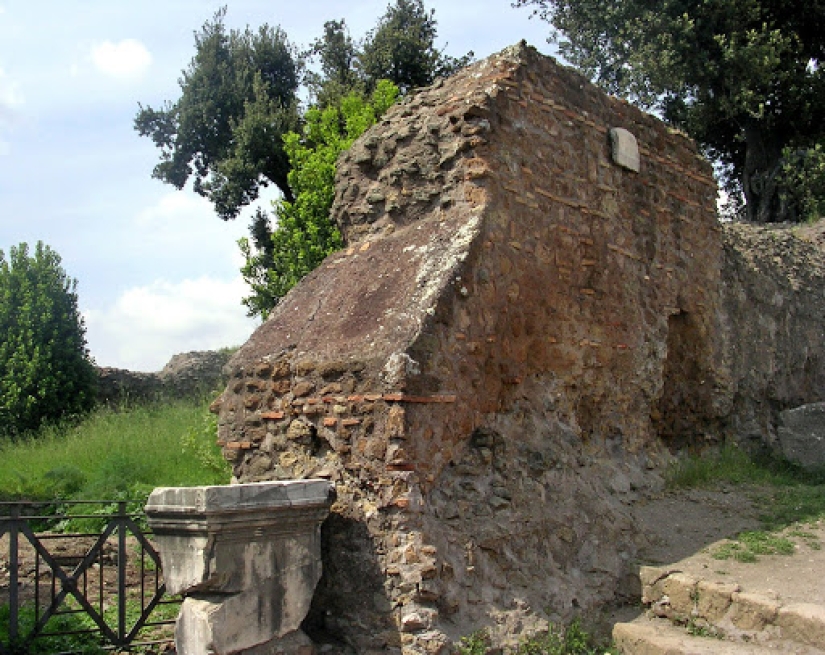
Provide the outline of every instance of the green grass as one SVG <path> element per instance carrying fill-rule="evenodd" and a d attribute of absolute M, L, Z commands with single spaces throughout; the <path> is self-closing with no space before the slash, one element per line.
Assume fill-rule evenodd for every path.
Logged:
<path fill-rule="evenodd" d="M 33 604 L 25 604 L 20 607 L 18 620 L 20 639 L 15 643 L 11 643 L 11 654 L 16 655 L 47 655 L 66 652 L 88 655 L 112 652 L 102 647 L 102 641 L 98 627 L 88 615 L 79 610 L 79 605 L 70 598 L 61 607 L 61 613 L 51 617 L 38 637 L 24 645 L 23 641 L 31 632 L 37 622 Z M 139 633 L 136 641 L 150 641 L 160 639 L 170 639 L 173 628 L 168 625 L 144 627 Z M 150 621 L 157 622 L 175 619 L 179 610 L 179 603 L 159 605 L 153 610 Z M 2 605 L 0 609 L 0 644 L 10 644 L 9 634 L 10 614 L 8 605 Z M 137 599 L 129 598 L 126 603 L 126 623 L 129 628 L 135 625 L 141 614 L 141 605 Z M 112 628 L 117 625 L 117 606 L 113 604 L 104 610 L 105 622 Z M 136 646 L 129 652 L 142 653 L 148 650 L 143 647 Z M 154 652 L 151 648 L 148 652 Z"/>
<path fill-rule="evenodd" d="M 64 652 L 74 652 L 92 655 L 104 652 L 100 645 L 99 635 L 92 633 L 41 636 L 25 646 L 21 641 L 10 643 L 9 634 L 10 617 L 9 606 L 0 606 L 0 643 L 9 645 L 12 655 L 30 655 L 41 654 L 46 655 Z M 91 619 L 81 614 L 62 614 L 51 618 L 43 631 L 49 633 L 89 630 L 92 626 Z M 33 605 L 23 605 L 19 612 L 19 635 L 28 635 L 34 627 L 36 622 Z"/>
<path fill-rule="evenodd" d="M 711 553 L 713 558 L 720 560 L 734 559 L 741 562 L 756 562 L 760 555 L 792 555 L 795 551 L 795 546 L 793 541 L 786 537 L 762 531 L 747 531 L 739 534 L 736 541 L 728 542 L 717 548 Z"/>
<path fill-rule="evenodd" d="M 169 401 L 120 409 L 100 408 L 76 425 L 47 427 L 24 440 L 0 443 L 0 499 L 124 499 L 128 497 L 143 498 L 156 486 L 182 486 L 228 483 L 230 474 L 228 466 L 222 459 L 215 443 L 215 422 L 207 413 L 209 399 Z"/>
<path fill-rule="evenodd" d="M 765 531 L 743 532 L 734 540 L 716 549 L 712 554 L 716 559 L 735 559 L 742 562 L 757 562 L 760 555 L 792 554 L 795 548 L 793 538 L 800 539 L 811 548 L 817 549 L 821 547 L 815 536 L 803 529 L 802 525 L 825 519 L 825 471 L 807 472 L 786 461 L 769 458 L 754 458 L 735 447 L 727 446 L 717 452 L 701 456 L 693 455 L 681 460 L 669 469 L 666 479 L 669 488 L 713 487 L 723 484 L 745 487 L 750 491 L 761 510 L 759 517 Z M 791 528 L 781 535 L 775 533 Z"/>

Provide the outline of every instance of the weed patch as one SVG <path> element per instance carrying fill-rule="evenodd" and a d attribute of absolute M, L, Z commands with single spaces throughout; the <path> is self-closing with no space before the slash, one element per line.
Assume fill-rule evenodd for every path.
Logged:
<path fill-rule="evenodd" d="M 612 646 L 601 643 L 585 630 L 578 619 L 566 626 L 551 626 L 547 632 L 533 637 L 527 640 L 512 651 L 507 651 L 514 655 L 614 655 L 618 653 Z M 491 641 L 486 630 L 480 630 L 467 637 L 462 638 L 458 649 L 459 655 L 485 655 L 492 647 Z"/>

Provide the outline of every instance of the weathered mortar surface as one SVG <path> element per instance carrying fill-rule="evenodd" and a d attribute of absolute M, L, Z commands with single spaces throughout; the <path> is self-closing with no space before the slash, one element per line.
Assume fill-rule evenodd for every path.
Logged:
<path fill-rule="evenodd" d="M 723 332 L 728 341 L 725 351 L 725 366 L 730 372 L 731 385 L 726 392 L 730 405 L 728 432 L 753 447 L 767 446 L 777 452 L 777 428 L 779 411 L 825 400 L 825 219 L 813 225 L 758 226 L 745 224 L 724 225 L 724 246 L 725 250 L 722 293 L 725 323 Z"/>
<path fill-rule="evenodd" d="M 214 408 L 220 413 L 219 435 L 239 481 L 328 476 L 339 496 L 325 527 L 325 572 L 305 629 L 333 636 L 361 653 L 401 649 L 409 653 L 438 652 L 449 642 L 486 624 L 511 638 L 541 626 L 547 610 L 558 619 L 635 592 L 627 583 L 639 538 L 621 503 L 656 483 L 661 449 L 657 430 L 673 438 L 700 433 L 719 420 L 729 379 L 714 372 L 720 345 L 712 340 L 721 312 L 717 293 L 723 256 L 712 175 L 690 141 L 528 48 L 516 46 L 477 64 L 393 108 L 340 161 L 334 214 L 349 244 L 296 287 L 232 360 L 233 378 Z M 625 127 L 640 143 L 641 171 L 632 173 L 610 161 L 609 128 Z M 690 421 L 673 418 L 690 409 Z"/>

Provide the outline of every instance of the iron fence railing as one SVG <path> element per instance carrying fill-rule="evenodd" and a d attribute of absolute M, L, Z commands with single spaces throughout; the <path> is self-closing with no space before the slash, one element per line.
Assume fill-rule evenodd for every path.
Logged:
<path fill-rule="evenodd" d="M 0 502 L 0 610 L 0 655 L 34 652 L 83 652 L 76 644 L 85 638 L 93 648 L 118 649 L 170 642 L 173 619 L 160 612 L 162 606 L 179 604 L 180 600 L 166 598 L 159 556 L 151 542 L 149 530 L 141 526 L 143 514 L 127 511 L 127 501 L 61 501 L 57 503 L 22 502 Z M 37 646 L 48 638 L 61 645 L 57 650 L 40 651 Z"/>

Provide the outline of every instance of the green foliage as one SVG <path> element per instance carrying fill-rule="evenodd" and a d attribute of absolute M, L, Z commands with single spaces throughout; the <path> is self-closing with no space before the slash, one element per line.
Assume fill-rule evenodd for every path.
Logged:
<path fill-rule="evenodd" d="M 10 655 L 51 655 L 55 653 L 73 653 L 85 655 L 103 654 L 112 650 L 103 647 L 97 625 L 85 612 L 80 611 L 80 605 L 70 596 L 64 602 L 60 613 L 50 618 L 39 637 L 26 644 L 21 643 L 11 644 Z M 33 604 L 27 603 L 19 608 L 18 623 L 20 635 L 28 635 L 35 627 L 37 618 Z M 179 611 L 179 603 L 164 603 L 155 607 L 151 615 L 151 622 L 174 620 Z M 139 640 L 170 639 L 170 628 L 166 626 L 145 626 L 139 633 Z M 142 610 L 140 598 L 128 597 L 126 601 L 126 626 L 133 626 L 140 617 Z M 9 644 L 10 609 L 8 605 L 0 605 L 0 644 Z M 110 601 L 103 609 L 103 616 L 109 626 L 117 625 L 118 604 Z M 131 647 L 129 652 L 150 654 L 157 652 L 156 647 Z M 57 635 L 57 632 L 71 633 Z"/>
<path fill-rule="evenodd" d="M 307 53 L 307 58 L 320 62 L 320 72 L 308 72 L 306 82 L 313 96 L 315 105 L 321 108 L 336 105 L 348 93 L 372 92 L 381 80 L 389 80 L 399 88 L 400 93 L 405 94 L 416 88 L 431 85 L 436 78 L 450 75 L 472 60 L 473 52 L 458 58 L 445 55 L 436 47 L 437 25 L 434 10 L 427 10 L 421 0 L 396 0 L 395 4 L 388 5 L 384 14 L 379 18 L 375 28 L 369 32 L 359 45 L 349 36 L 344 19 L 325 23 L 323 36 L 315 41 Z"/>
<path fill-rule="evenodd" d="M 207 455 L 209 447 L 218 452 L 213 433 L 207 434 L 204 419 L 208 409 L 208 400 L 178 400 L 158 404 L 137 406 L 121 411 L 100 407 L 77 425 L 48 425 L 31 437 L 0 445 L 0 500 L 24 499 L 41 500 L 63 499 L 134 500 L 141 504 L 154 486 L 188 486 L 226 483 L 230 476 L 228 465 L 218 466 L 217 453 Z M 195 438 L 188 436 L 193 431 L 198 434 Z"/>
<path fill-rule="evenodd" d="M 819 66 L 825 44 L 825 7 L 822 3 L 780 2 L 773 0 L 667 0 L 655 3 L 638 0 L 517 0 L 517 5 L 530 5 L 565 36 L 560 41 L 560 52 L 608 90 L 660 111 L 666 119 L 692 135 L 727 174 L 728 188 L 744 193 L 748 219 L 764 222 L 784 220 L 796 216 L 800 210 L 782 199 L 781 166 L 796 164 L 782 159 L 784 149 L 808 151 L 825 141 L 825 106 L 821 101 L 825 87 L 825 71 Z"/>
<path fill-rule="evenodd" d="M 265 217 L 259 214 L 257 226 L 253 223 L 254 248 L 247 238 L 239 242 L 246 263 L 241 272 L 252 290 L 252 295 L 244 299 L 250 314 L 265 317 L 283 296 L 328 255 L 343 246 L 340 233 L 329 217 L 334 194 L 334 181 L 337 157 L 396 101 L 398 90 L 391 82 L 381 81 L 368 99 L 356 93 L 347 94 L 337 105 L 321 109 L 314 107 L 307 110 L 303 132 L 287 134 L 284 139 L 285 147 L 292 169 L 289 174 L 289 182 L 294 194 L 294 201 L 280 200 L 275 207 L 277 226 L 267 241 L 269 226 Z"/>
<path fill-rule="evenodd" d="M 337 21 L 327 21 L 324 25 L 324 34 L 312 44 L 307 54 L 307 58 L 319 60 L 320 72 L 308 71 L 305 78 L 306 84 L 312 95 L 316 106 L 322 108 L 338 104 L 343 97 L 350 93 L 363 93 L 365 86 L 358 63 L 360 51 L 348 32 L 344 19 Z"/>
<path fill-rule="evenodd" d="M 808 472 L 784 459 L 780 459 L 767 455 L 753 456 L 736 446 L 726 445 L 718 450 L 685 456 L 672 464 L 665 475 L 669 488 L 711 487 L 721 482 L 739 485 L 767 485 L 778 487 L 780 493 L 798 485 L 814 488 L 825 484 L 825 472 Z"/>
<path fill-rule="evenodd" d="M 615 652 L 586 632 L 577 617 L 566 627 L 552 626 L 546 633 L 530 639 L 516 649 L 516 655 L 608 655 Z"/>
<path fill-rule="evenodd" d="M 203 471 L 208 471 L 221 480 L 228 479 L 231 474 L 229 464 L 223 456 L 221 450 L 217 445 L 217 416 L 207 409 L 199 426 L 193 426 L 181 437 L 181 445 L 183 453 L 197 462 Z"/>
<path fill-rule="evenodd" d="M 789 205 L 796 208 L 800 220 L 815 221 L 825 216 L 825 149 L 822 144 L 817 143 L 814 147 L 804 150 L 793 150 L 786 148 L 783 152 L 783 161 L 780 176 L 780 186 L 784 189 L 785 200 Z"/>
<path fill-rule="evenodd" d="M 265 24 L 256 31 L 225 30 L 224 21 L 226 10 L 225 6 L 195 34 L 196 54 L 180 79 L 181 97 L 173 104 L 168 102 L 159 110 L 141 106 L 135 120 L 135 128 L 141 135 L 150 137 L 162 153 L 152 176 L 182 189 L 192 175 L 194 190 L 212 201 L 218 214 L 225 219 L 234 218 L 244 206 L 256 198 L 260 187 L 273 182 L 287 198 L 292 198 L 287 179 L 289 167 L 281 136 L 298 126 L 297 95 L 301 67 L 284 32 Z"/>
<path fill-rule="evenodd" d="M 760 521 L 766 531 L 744 532 L 736 539 L 716 549 L 712 554 L 717 559 L 735 559 L 741 562 L 755 562 L 761 554 L 791 554 L 794 547 L 789 537 L 800 537 L 810 548 L 820 548 L 820 543 L 800 529 L 800 523 L 817 521 L 825 518 L 825 471 L 807 472 L 786 461 L 767 457 L 750 457 L 738 448 L 726 447 L 715 453 L 687 457 L 670 468 L 666 477 L 669 487 L 711 487 L 723 483 L 749 486 L 753 491 L 755 502 L 760 509 Z M 782 535 L 773 534 L 790 526 L 791 530 Z"/>
<path fill-rule="evenodd" d="M 738 447 L 724 446 L 719 451 L 687 456 L 677 461 L 669 467 L 666 477 L 668 485 L 673 488 L 685 488 L 709 486 L 721 482 L 736 484 L 769 484 L 778 482 L 781 478 L 776 466 L 771 469 L 764 463 L 759 463 Z"/>
<path fill-rule="evenodd" d="M 758 561 L 760 555 L 792 555 L 795 550 L 794 544 L 789 538 L 761 531 L 750 531 L 739 534 L 736 540 L 727 542 L 714 549 L 711 554 L 714 559 L 721 560 L 735 559 L 737 561 L 745 563 L 752 563 Z"/>
<path fill-rule="evenodd" d="M 483 629 L 475 632 L 468 636 L 462 637 L 459 644 L 458 651 L 460 655 L 485 655 L 490 647 L 491 643 L 488 632 Z"/>
<path fill-rule="evenodd" d="M 396 0 L 360 48 L 350 38 L 343 20 L 326 22 L 323 35 L 300 57 L 282 29 L 265 24 L 256 30 L 227 30 L 224 23 L 227 11 L 225 6 L 194 35 L 196 53 L 180 78 L 181 95 L 175 103 L 167 102 L 159 109 L 141 105 L 133 125 L 140 135 L 150 137 L 160 151 L 160 160 L 153 170 L 153 176 L 180 189 L 192 178 L 194 190 L 210 200 L 221 219 L 234 219 L 243 207 L 256 199 L 262 186 L 276 185 L 288 203 L 295 201 L 292 184 L 288 179 L 291 166 L 283 135 L 299 131 L 303 119 L 299 110 L 298 93 L 306 57 L 319 59 L 321 71 L 308 71 L 304 80 L 319 107 L 335 106 L 348 94 L 374 90 L 380 79 L 390 79 L 405 91 L 431 83 L 436 76 L 448 74 L 471 59 L 472 53 L 459 59 L 444 56 L 435 48 L 436 22 L 432 11 L 427 12 L 420 0 Z"/>
<path fill-rule="evenodd" d="M 469 62 L 473 56 L 472 52 L 458 59 L 445 56 L 436 49 L 437 24 L 433 10 L 427 11 L 422 0 L 396 0 L 395 5 L 388 5 L 386 12 L 379 20 L 377 26 L 366 37 L 359 60 L 368 88 L 373 88 L 378 81 L 384 79 L 392 81 L 403 95 L 415 88 L 430 85 L 438 76 L 448 76 Z"/>
<path fill-rule="evenodd" d="M 54 653 L 72 652 L 85 655 L 100 654 L 106 652 L 100 645 L 98 634 L 82 631 L 94 629 L 94 624 L 86 615 L 65 613 L 52 617 L 47 624 L 43 632 L 47 633 L 62 632 L 76 632 L 68 635 L 44 636 L 34 640 L 29 644 L 16 643 L 10 644 L 9 652 L 13 655 L 50 655 Z M 33 604 L 24 604 L 19 611 L 19 634 L 27 635 L 35 628 L 37 618 Z M 10 610 L 8 605 L 0 605 L 0 644 L 9 644 Z"/>
<path fill-rule="evenodd" d="M 59 255 L 39 241 L 33 254 L 29 253 L 28 245 L 24 243 L 10 249 L 8 260 L 0 250 L 0 435 L 16 437 L 37 429 L 40 425 L 81 414 L 94 406 L 97 376 L 86 346 L 85 327 L 77 305 L 76 281 L 68 277 L 62 267 Z"/>
<path fill-rule="evenodd" d="M 575 618 L 568 626 L 551 626 L 548 631 L 528 639 L 518 646 L 514 652 L 517 655 L 610 655 L 617 652 L 611 647 L 602 643 L 583 628 L 579 619 Z M 461 638 L 458 648 L 459 655 L 485 655 L 493 647 L 488 631 L 481 629 L 468 636 Z"/>

